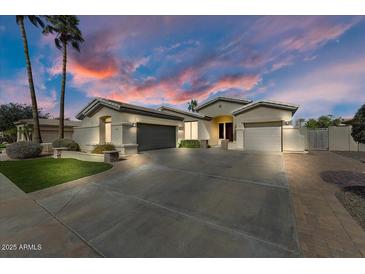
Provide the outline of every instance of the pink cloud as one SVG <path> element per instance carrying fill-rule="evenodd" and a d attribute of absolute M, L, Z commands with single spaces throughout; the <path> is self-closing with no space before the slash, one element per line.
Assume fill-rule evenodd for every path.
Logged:
<path fill-rule="evenodd" d="M 243 30 L 241 35 L 227 42 L 221 49 L 232 54 L 235 58 L 240 59 L 243 66 L 249 68 L 255 67 L 260 69 L 268 65 L 272 66 L 272 70 L 267 70 L 268 72 L 291 65 L 293 62 L 284 62 L 282 61 L 295 53 L 298 58 L 298 54 L 310 53 L 323 46 L 330 41 L 338 39 L 349 29 L 363 20 L 363 17 L 347 17 L 319 16 L 265 16 L 259 18 L 253 22 L 247 29 Z"/>
<path fill-rule="evenodd" d="M 307 50 L 312 50 L 321 46 L 331 40 L 337 39 L 339 37 L 351 27 L 353 26 L 354 22 L 348 22 L 350 23 L 345 23 L 337 25 L 328 24 L 318 25 L 307 30 L 304 34 L 298 35 L 294 35 L 282 41 L 279 46 L 286 50 L 296 50 L 300 52 L 309 51 Z"/>
<path fill-rule="evenodd" d="M 203 100 L 219 91 L 234 88 L 249 91 L 261 81 L 261 77 L 258 75 L 228 75 L 223 77 L 216 81 L 211 83 L 201 79 L 194 79 L 193 75 L 194 70 L 188 69 L 177 76 L 160 80 L 162 81 L 148 80 L 142 84 L 134 83 L 126 83 L 117 79 L 112 79 L 109 81 L 94 81 L 87 90 L 88 96 L 98 96 L 126 102 L 135 102 L 153 104 L 158 104 L 164 101 L 173 104 L 180 104 L 194 98 L 198 100 Z M 191 90 L 184 90 L 182 86 L 184 82 L 193 80 L 193 86 Z M 73 83 L 77 85 L 79 83 Z"/>
<path fill-rule="evenodd" d="M 365 56 L 360 56 L 359 58 L 339 63 L 327 65 L 323 65 L 299 78 L 291 79 L 286 83 L 284 83 L 285 88 L 271 94 L 270 99 L 289 102 L 300 104 L 300 108 L 296 117 L 303 115 L 308 117 L 308 115 L 315 116 L 333 113 L 334 107 L 346 104 L 352 104 L 355 102 L 365 102 L 365 97 L 363 79 L 365 72 Z"/>
<path fill-rule="evenodd" d="M 152 47 L 156 49 L 151 56 L 146 57 L 142 56 L 129 60 L 120 55 L 127 38 L 134 38 L 139 37 L 137 41 L 146 41 L 154 36 L 162 36 L 172 30 L 184 30 L 196 17 L 182 20 L 174 17 L 143 17 L 142 21 L 140 17 L 109 17 L 105 24 L 101 24 L 106 31 L 102 31 L 97 26 L 93 26 L 94 30 L 86 37 L 87 44 L 81 49 L 81 54 L 75 53 L 71 54 L 68 70 L 72 75 L 70 84 L 84 92 L 89 96 L 99 96 L 127 102 L 158 104 L 162 101 L 173 104 L 180 104 L 192 98 L 203 100 L 218 92 L 231 89 L 239 89 L 243 94 L 255 88 L 265 75 L 294 63 L 299 59 L 303 61 L 305 55 L 310 55 L 315 50 L 332 40 L 337 39 L 350 28 L 361 20 L 361 16 L 353 18 L 348 17 L 335 20 L 331 17 L 311 16 L 307 17 L 289 16 L 260 17 L 242 31 L 242 36 L 227 38 L 225 44 L 212 48 L 205 48 L 201 43 L 193 42 L 175 41 L 168 46 Z M 161 58 L 160 65 L 156 74 L 146 78 L 136 78 L 134 73 L 140 66 L 147 65 L 150 59 L 156 58 L 153 54 Z M 161 54 L 181 48 L 184 43 L 191 43 L 191 47 L 173 54 Z M 61 71 L 59 62 L 50 70 L 50 74 L 57 74 Z M 215 79 L 208 78 L 210 72 L 218 69 L 222 71 Z M 235 74 L 231 72 L 233 68 L 238 68 L 239 74 Z M 183 88 L 184 84 L 188 84 L 189 88 Z M 129 28 L 120 28 L 126 24 Z M 242 67 L 249 72 L 242 72 Z M 179 64 L 177 69 L 173 64 Z"/>

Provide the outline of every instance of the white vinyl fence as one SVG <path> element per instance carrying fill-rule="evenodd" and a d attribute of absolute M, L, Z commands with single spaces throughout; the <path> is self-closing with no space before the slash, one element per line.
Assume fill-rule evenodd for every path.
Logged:
<path fill-rule="evenodd" d="M 305 136 L 300 132 L 298 128 L 283 128 L 283 150 L 286 151 L 304 151 L 305 149 Z"/>
<path fill-rule="evenodd" d="M 351 135 L 351 126 L 332 126 L 327 129 L 315 129 L 313 130 L 305 128 L 301 128 L 301 132 L 306 137 L 305 144 L 305 150 L 319 150 L 342 151 L 365 151 L 365 144 L 359 144 L 354 141 Z"/>
<path fill-rule="evenodd" d="M 351 126 L 344 126 L 336 127 L 332 126 L 334 127 L 329 127 L 329 150 L 338 151 L 365 151 L 365 145 L 363 144 L 359 144 L 354 141 L 351 135 Z"/>

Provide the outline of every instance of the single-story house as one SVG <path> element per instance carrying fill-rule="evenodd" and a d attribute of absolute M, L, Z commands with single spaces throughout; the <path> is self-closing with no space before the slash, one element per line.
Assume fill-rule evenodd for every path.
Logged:
<path fill-rule="evenodd" d="M 57 139 L 58 137 L 59 124 L 59 120 L 55 119 L 39 119 L 40 129 L 42 140 L 45 143 L 50 143 Z M 23 141 L 29 139 L 31 140 L 33 135 L 32 131 L 34 123 L 33 119 L 23 119 L 16 122 L 15 124 L 17 128 L 17 141 Z M 78 121 L 64 120 L 64 138 L 73 139 L 73 128 L 76 126 L 80 126 L 82 122 Z M 30 130 L 32 132 L 27 132 Z"/>
<path fill-rule="evenodd" d="M 297 105 L 280 102 L 266 101 L 253 102 L 249 100 L 223 97 L 219 97 L 206 102 L 195 109 L 198 111 L 195 113 L 164 106 L 156 110 L 102 98 L 95 98 L 77 114 L 76 118 L 82 121 L 80 126 L 74 128 L 74 139 L 84 151 L 91 151 L 96 144 L 112 143 L 123 153 L 127 154 L 145 150 L 176 147 L 180 140 L 187 139 L 207 140 L 210 146 L 219 146 L 223 139 L 229 139 L 229 148 L 244 150 L 278 151 L 289 150 L 304 150 L 304 137 L 300 135 L 298 130 L 292 130 L 291 121 L 294 114 L 298 109 Z"/>

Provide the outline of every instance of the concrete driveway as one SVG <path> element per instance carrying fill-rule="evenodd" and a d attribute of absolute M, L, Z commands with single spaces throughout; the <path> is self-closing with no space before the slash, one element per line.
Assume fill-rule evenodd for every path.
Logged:
<path fill-rule="evenodd" d="M 295 224 L 286 176 L 283 167 L 282 154 L 260 154 L 212 149 L 205 150 L 195 149 L 166 149 L 147 152 L 137 156 L 148 160 L 131 165 L 132 161 L 128 160 L 117 163 L 112 172 L 108 172 L 102 176 L 93 177 L 78 184 L 66 184 L 31 194 L 32 198 L 58 220 L 66 226 L 97 253 L 101 256 L 110 257 L 295 257 L 299 256 Z M 130 167 L 124 167 L 129 162 Z"/>

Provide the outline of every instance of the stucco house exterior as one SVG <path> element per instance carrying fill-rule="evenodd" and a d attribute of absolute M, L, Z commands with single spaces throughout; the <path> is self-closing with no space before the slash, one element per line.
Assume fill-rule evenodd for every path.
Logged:
<path fill-rule="evenodd" d="M 75 116 L 82 121 L 80 126 L 74 128 L 74 139 L 84 151 L 91 151 L 96 144 L 113 143 L 122 153 L 129 154 L 145 150 L 176 147 L 181 140 L 186 139 L 207 140 L 210 146 L 219 146 L 222 140 L 229 139 L 229 149 L 264 151 L 283 151 L 287 150 L 298 151 L 304 150 L 304 138 L 299 131 L 291 126 L 291 120 L 299 106 L 282 102 L 266 101 L 259 101 L 253 102 L 248 100 L 224 97 L 218 97 L 208 101 L 196 108 L 197 112 L 193 113 L 165 106 L 155 109 L 138 106 L 101 98 L 95 98 Z"/>
<path fill-rule="evenodd" d="M 96 144 L 113 143 L 122 154 L 133 154 L 145 150 L 162 148 L 175 147 L 178 142 L 182 138 L 184 122 L 182 117 L 165 113 L 161 111 L 102 98 L 95 98 L 75 116 L 83 123 L 78 127 L 74 127 L 74 134 L 73 138 L 80 146 L 81 150 L 91 152 Z"/>
<path fill-rule="evenodd" d="M 42 140 L 45 143 L 50 143 L 58 138 L 59 120 L 55 119 L 39 119 L 40 129 Z M 16 122 L 15 124 L 17 128 L 17 141 L 23 141 L 28 139 L 24 133 L 24 129 L 28 128 L 28 130 L 32 128 L 34 124 L 33 119 L 23 119 Z M 64 120 L 64 138 L 71 139 L 73 138 L 73 127 L 81 125 L 81 121 L 76 121 Z M 32 136 L 32 132 L 30 136 L 30 140 Z"/>

